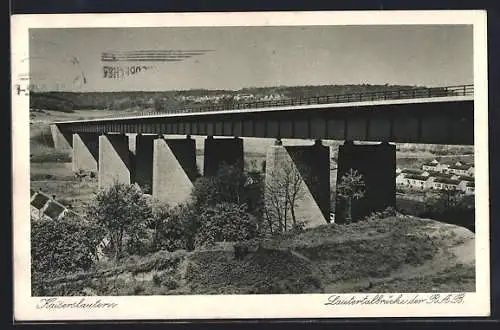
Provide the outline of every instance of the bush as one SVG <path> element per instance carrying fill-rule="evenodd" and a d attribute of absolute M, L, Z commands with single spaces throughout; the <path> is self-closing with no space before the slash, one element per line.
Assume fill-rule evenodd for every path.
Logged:
<path fill-rule="evenodd" d="M 34 163 L 57 162 L 61 162 L 65 163 L 67 162 L 71 162 L 72 158 L 71 154 L 65 150 L 58 150 L 51 148 L 42 146 L 42 147 L 31 148 L 30 162 Z"/>
<path fill-rule="evenodd" d="M 472 231 L 475 231 L 475 211 L 474 196 L 472 195 L 468 196 L 457 190 L 449 190 L 445 191 L 442 191 L 436 194 L 432 194 L 427 197 L 425 201 L 426 205 L 425 210 L 422 215 L 424 217 L 429 217 L 441 221 L 462 226 Z"/>
<path fill-rule="evenodd" d="M 31 134 L 30 139 L 32 143 L 38 144 L 44 146 L 51 147 L 49 148 L 54 148 L 54 142 L 52 136 L 51 129 L 50 131 L 50 126 L 43 126 L 38 128 L 38 130 L 34 129 L 32 130 L 35 131 Z"/>
<path fill-rule="evenodd" d="M 370 221 L 374 221 L 384 219 L 390 217 L 396 216 L 398 212 L 397 211 L 395 208 L 391 207 L 388 207 L 382 211 L 378 212 L 374 212 L 365 218 L 364 220 Z"/>
<path fill-rule="evenodd" d="M 220 203 L 246 204 L 249 212 L 259 217 L 262 209 L 263 201 L 263 184 L 261 174 L 255 171 L 246 173 L 237 166 L 231 165 L 222 165 L 214 177 L 200 177 L 195 183 L 192 193 L 193 206 L 198 209 L 202 209 L 208 206 L 214 206 Z"/>
<path fill-rule="evenodd" d="M 131 185 L 116 183 L 107 189 L 101 190 L 87 207 L 86 214 L 90 219 L 95 219 L 105 230 L 110 240 L 111 246 L 115 254 L 115 259 L 121 257 L 124 251 L 130 254 L 141 253 L 145 252 L 144 242 L 147 232 L 147 225 L 150 221 L 152 216 L 152 212 L 150 200 L 141 190 L 137 185 Z M 127 243 L 124 250 L 125 238 Z"/>
<path fill-rule="evenodd" d="M 152 251 L 164 250 L 173 251 L 181 249 L 189 250 L 193 250 L 195 246 L 195 237 L 199 227 L 199 220 L 193 208 L 187 204 L 182 204 L 173 208 L 162 205 L 158 205 L 153 208 L 153 215 L 152 220 L 149 224 L 149 227 L 154 230 L 154 235 L 152 245 Z"/>
<path fill-rule="evenodd" d="M 31 235 L 32 281 L 34 294 L 43 294 L 44 290 L 43 280 L 47 280 L 53 277 L 63 275 L 72 272 L 89 270 L 97 257 L 96 247 L 102 240 L 104 235 L 102 229 L 94 223 L 88 223 L 79 218 L 73 220 L 69 215 L 62 220 L 56 221 L 49 219 L 31 220 Z"/>
<path fill-rule="evenodd" d="M 221 202 L 228 202 L 240 204 L 244 202 L 244 187 L 246 180 L 245 173 L 237 166 L 223 164 L 218 170 L 214 177 L 200 177 L 195 184 L 193 195 L 195 204 L 206 206 L 206 205 L 211 206 Z"/>
<path fill-rule="evenodd" d="M 220 201 L 221 197 L 219 195 L 216 179 L 212 177 L 200 177 L 195 181 L 194 186 L 192 192 L 192 197 L 193 205 L 198 208 L 202 208 L 206 206 L 212 206 L 216 204 Z"/>
<path fill-rule="evenodd" d="M 246 212 L 246 206 L 232 203 L 220 203 L 213 207 L 208 207 L 200 213 L 199 218 L 201 225 L 196 237 L 196 246 L 199 247 L 211 244 L 215 242 L 230 241 L 238 241 L 247 240 L 256 237 L 258 232 L 258 227 L 255 218 Z"/>

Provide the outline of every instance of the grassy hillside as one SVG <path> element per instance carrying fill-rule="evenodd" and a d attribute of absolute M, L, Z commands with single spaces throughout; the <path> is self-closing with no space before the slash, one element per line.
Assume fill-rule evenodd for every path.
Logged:
<path fill-rule="evenodd" d="M 45 283 L 45 295 L 129 295 L 290 293 L 405 292 L 444 292 L 475 291 L 474 250 L 474 234 L 466 229 L 433 221 L 412 217 L 398 216 L 346 225 L 325 225 L 299 233 L 271 239 L 238 243 L 249 248 L 248 253 L 240 258 L 234 258 L 234 243 L 227 242 L 205 250 L 167 252 L 163 251 L 146 256 L 132 257 L 115 265 L 103 262 L 92 272 L 75 274 L 64 278 L 54 279 Z"/>
<path fill-rule="evenodd" d="M 388 91 L 405 89 L 426 88 L 422 87 L 399 85 L 378 85 L 362 84 L 360 85 L 332 85 L 310 86 L 289 86 L 244 88 L 239 90 L 213 90 L 197 89 L 182 91 L 166 91 L 158 92 L 138 91 L 116 92 L 34 92 L 30 93 L 30 108 L 35 109 L 48 110 L 46 109 L 68 112 L 75 110 L 92 109 L 103 109 L 122 110 L 138 108 L 144 109 L 153 108 L 157 111 L 167 110 L 171 107 L 175 107 L 191 105 L 203 105 L 244 96 L 248 102 L 259 101 L 271 96 L 282 99 L 350 94 Z"/>

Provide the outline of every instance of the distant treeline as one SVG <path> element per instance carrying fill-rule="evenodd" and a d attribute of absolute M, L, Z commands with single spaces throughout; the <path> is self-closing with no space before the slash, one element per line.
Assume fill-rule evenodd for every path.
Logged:
<path fill-rule="evenodd" d="M 159 92 L 153 91 L 94 92 L 30 92 L 30 108 L 40 110 L 51 110 L 66 111 L 92 109 L 123 110 L 136 108 L 145 109 L 153 109 L 157 111 L 167 111 L 171 108 L 176 108 L 186 106 L 200 106 L 214 103 L 227 102 L 248 102 L 265 100 L 270 97 L 281 99 L 299 98 L 334 95 L 383 92 L 405 89 L 423 89 L 427 87 L 400 85 L 379 85 L 362 84 L 358 85 L 338 85 L 304 86 L 286 87 L 288 86 L 251 88 L 245 88 L 238 90 L 213 90 L 197 89 L 182 91 L 165 91 Z"/>

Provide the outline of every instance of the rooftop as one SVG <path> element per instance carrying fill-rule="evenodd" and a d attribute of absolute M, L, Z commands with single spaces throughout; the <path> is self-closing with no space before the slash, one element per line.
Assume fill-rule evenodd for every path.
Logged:
<path fill-rule="evenodd" d="M 439 163 L 433 162 L 427 162 L 422 165 L 424 166 L 435 167 L 439 165 Z"/>
<path fill-rule="evenodd" d="M 402 169 L 401 172 L 407 174 L 421 174 L 422 172 L 421 170 L 415 169 Z"/>
<path fill-rule="evenodd" d="M 457 180 L 446 178 L 436 178 L 434 181 L 434 182 L 441 183 L 456 185 L 460 184 L 459 183 L 459 181 Z"/>
<path fill-rule="evenodd" d="M 46 194 L 37 193 L 34 197 L 32 201 L 31 200 L 31 205 L 32 205 L 38 209 L 41 209 L 47 202 L 47 201 L 51 198 L 45 195 Z"/>
<path fill-rule="evenodd" d="M 450 165 L 449 169 L 466 170 L 470 169 L 473 166 L 469 165 Z"/>
<path fill-rule="evenodd" d="M 62 204 L 52 201 L 51 201 L 44 213 L 48 216 L 54 220 L 56 220 L 59 216 L 65 209 L 65 208 Z"/>
<path fill-rule="evenodd" d="M 452 174 L 445 173 L 433 171 L 429 171 L 429 175 L 434 177 L 441 178 L 447 178 L 449 179 L 454 175 Z"/>
<path fill-rule="evenodd" d="M 423 181 L 427 181 L 428 179 L 428 177 L 420 175 L 415 175 L 416 174 L 412 175 L 409 175 L 405 178 L 410 179 Z"/>

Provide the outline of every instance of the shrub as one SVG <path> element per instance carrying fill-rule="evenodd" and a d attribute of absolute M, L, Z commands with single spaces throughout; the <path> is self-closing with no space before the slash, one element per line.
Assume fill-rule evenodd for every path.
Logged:
<path fill-rule="evenodd" d="M 141 284 L 136 284 L 135 286 L 134 284 L 133 291 L 133 295 L 139 295 L 144 293 L 145 291 L 145 289 L 143 285 Z"/>
<path fill-rule="evenodd" d="M 198 247 L 211 244 L 215 242 L 248 240 L 257 236 L 257 223 L 254 217 L 246 212 L 246 206 L 232 203 L 220 203 L 213 207 L 208 207 L 200 213 L 199 218 L 201 225 L 196 237 L 196 246 Z"/>
<path fill-rule="evenodd" d="M 96 247 L 103 238 L 104 235 L 102 229 L 94 223 L 89 223 L 79 218 L 75 219 L 68 215 L 64 219 L 57 221 L 50 219 L 31 220 L 31 235 L 32 281 L 34 294 L 43 294 L 46 290 L 44 289 L 43 280 L 47 280 L 55 276 L 60 276 L 72 272 L 89 270 L 92 266 L 97 255 Z"/>
<path fill-rule="evenodd" d="M 398 212 L 397 211 L 395 208 L 391 207 L 388 207 L 382 211 L 378 212 L 374 212 L 365 218 L 364 220 L 370 221 L 374 221 L 384 219 L 389 217 L 396 216 Z"/>
<path fill-rule="evenodd" d="M 161 279 L 161 283 L 160 281 L 161 286 L 166 288 L 168 290 L 174 290 L 178 288 L 180 286 L 178 282 L 170 276 L 164 274 Z"/>
<path fill-rule="evenodd" d="M 305 223 L 300 221 L 296 223 L 292 226 L 291 232 L 294 234 L 298 234 L 304 231 L 305 229 Z"/>
<path fill-rule="evenodd" d="M 195 204 L 204 205 L 214 205 L 221 202 L 243 203 L 244 197 L 244 187 L 246 180 L 245 173 L 237 166 L 223 164 L 218 170 L 214 177 L 202 177 L 197 180 L 193 194 Z"/>
<path fill-rule="evenodd" d="M 141 190 L 137 185 L 131 185 L 116 183 L 108 188 L 99 192 L 91 203 L 87 206 L 86 215 L 100 224 L 106 230 L 116 259 L 123 255 L 125 238 L 127 238 L 126 252 L 130 254 L 139 253 L 143 252 L 147 226 L 152 216 L 152 212 L 150 200 Z"/>
<path fill-rule="evenodd" d="M 217 186 L 216 179 L 212 177 L 200 177 L 195 181 L 194 186 L 192 192 L 192 196 L 193 204 L 198 208 L 202 208 L 208 205 L 214 205 L 219 202 L 221 198 L 217 190 Z"/>
<path fill-rule="evenodd" d="M 195 246 L 195 237 L 199 227 L 199 220 L 193 208 L 187 204 L 182 204 L 172 208 L 164 205 L 156 205 L 153 209 L 153 217 L 148 226 L 154 230 L 152 246 L 153 251 L 163 250 L 173 251 L 181 249 L 189 250 L 193 250 Z"/>
<path fill-rule="evenodd" d="M 38 146 L 35 148 L 31 148 L 30 158 L 30 162 L 34 163 L 57 162 L 61 162 L 65 163 L 67 162 L 71 162 L 72 158 L 71 154 L 65 150 L 57 150 L 53 148 L 42 146 Z"/>
<path fill-rule="evenodd" d="M 457 190 L 446 190 L 438 193 L 429 195 L 425 201 L 426 205 L 425 210 L 422 215 L 424 217 L 429 217 L 437 220 L 462 226 L 472 231 L 475 231 L 475 214 L 474 195 L 468 196 Z"/>
<path fill-rule="evenodd" d="M 233 165 L 222 165 L 214 177 L 200 177 L 195 183 L 192 193 L 193 206 L 202 209 L 208 206 L 214 206 L 220 203 L 246 204 L 249 212 L 259 217 L 263 203 L 263 187 L 262 178 L 259 172 L 254 171 L 246 173 L 237 166 Z"/>
<path fill-rule="evenodd" d="M 161 279 L 160 275 L 156 274 L 154 274 L 152 278 L 153 282 L 154 285 L 156 286 L 160 286 L 161 284 Z"/>
<path fill-rule="evenodd" d="M 54 148 L 54 142 L 52 136 L 51 129 L 50 131 L 50 126 L 42 126 L 37 129 L 33 129 L 34 132 L 31 134 L 30 139 L 32 143 L 38 144 L 44 146 L 51 147 L 49 148 Z"/>

